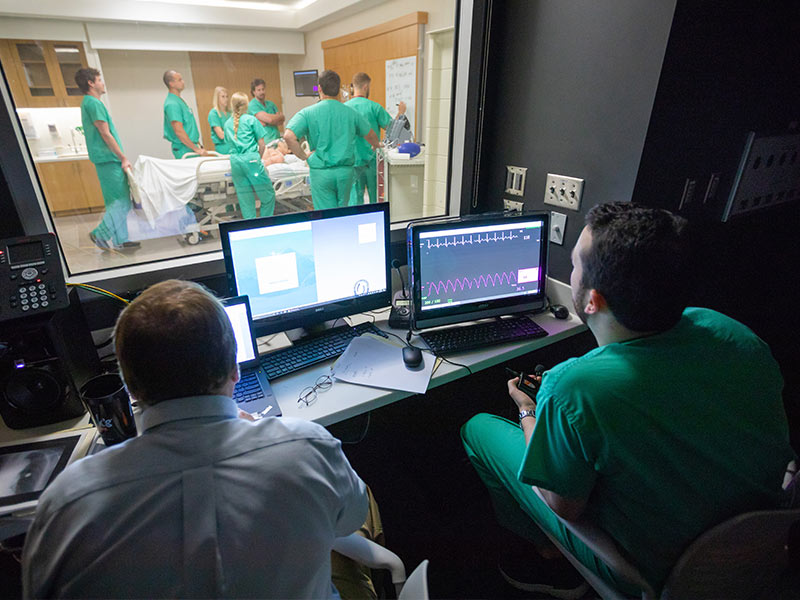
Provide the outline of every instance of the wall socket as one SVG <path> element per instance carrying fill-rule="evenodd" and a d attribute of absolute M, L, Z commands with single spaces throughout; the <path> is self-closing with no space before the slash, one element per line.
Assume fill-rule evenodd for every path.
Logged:
<path fill-rule="evenodd" d="M 511 211 L 522 212 L 524 209 L 524 203 L 520 201 L 508 200 L 510 199 L 503 199 L 504 207 L 504 211 Z"/>
<path fill-rule="evenodd" d="M 563 245 L 567 216 L 566 214 L 553 211 L 551 211 L 550 232 L 550 242 L 561 245 Z"/>
<path fill-rule="evenodd" d="M 577 178 L 553 174 L 547 174 L 545 196 L 544 203 L 575 211 L 579 211 L 582 197 L 584 183 L 584 179 Z"/>

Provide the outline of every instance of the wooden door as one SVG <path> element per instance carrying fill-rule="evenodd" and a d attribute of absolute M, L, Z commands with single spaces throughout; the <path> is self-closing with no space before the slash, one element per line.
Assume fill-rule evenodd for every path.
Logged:
<path fill-rule="evenodd" d="M 213 147 L 210 128 L 207 117 L 213 105 L 213 95 L 215 87 L 220 86 L 226 87 L 230 95 L 236 92 L 242 92 L 250 98 L 250 84 L 254 78 L 264 79 L 266 83 L 267 98 L 277 105 L 279 112 L 282 112 L 280 77 L 278 63 L 278 55 L 274 54 L 198 52 L 189 52 L 196 99 L 199 113 L 198 118 L 205 147 L 209 149 Z"/>
<path fill-rule="evenodd" d="M 68 212 L 70 213 L 87 212 L 87 204 L 84 189 L 76 161 L 36 162 L 46 202 L 51 212 L 55 214 Z"/>
<path fill-rule="evenodd" d="M 88 211 L 100 210 L 104 209 L 104 202 L 100 185 L 96 170 L 94 164 L 88 160 L 74 161 L 80 176 L 84 194 L 84 204 Z"/>
<path fill-rule="evenodd" d="M 51 78 L 51 50 L 45 42 L 32 40 L 10 40 L 8 43 L 12 60 L 13 60 L 19 73 L 19 84 L 24 97 L 23 106 L 34 107 L 50 107 L 61 106 L 63 95 L 59 93 Z"/>
<path fill-rule="evenodd" d="M 54 72 L 52 78 L 54 86 L 64 106 L 80 106 L 83 94 L 75 82 L 75 74 L 78 70 L 87 66 L 83 44 L 78 42 L 52 42 L 47 44 L 51 51 L 51 68 Z"/>

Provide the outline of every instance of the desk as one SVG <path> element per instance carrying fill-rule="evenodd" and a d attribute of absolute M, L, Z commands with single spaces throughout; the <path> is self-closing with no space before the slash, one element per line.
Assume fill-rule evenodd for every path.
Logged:
<path fill-rule="evenodd" d="M 329 373 L 332 360 L 275 380 L 272 386 L 284 415 L 313 421 L 325 426 L 330 425 L 414 395 L 406 392 L 377 389 L 338 381 L 327 391 L 319 393 L 317 401 L 309 407 L 297 402 L 300 390 L 311 385 L 322 375 Z M 549 333 L 547 337 L 472 351 L 447 357 L 454 361 L 468 366 L 475 372 L 488 368 L 565 339 L 586 330 L 586 326 L 572 312 L 569 319 L 559 321 L 548 310 L 533 319 Z M 84 428 L 90 425 L 88 415 L 72 420 L 41 427 L 22 430 L 9 429 L 0 418 L 0 442 L 21 440 L 75 428 Z M 429 383 L 429 390 L 468 375 L 466 369 L 442 362 Z M 548 294 L 554 303 L 572 307 L 570 286 L 549 278 L 548 283 Z M 290 343 L 284 334 L 279 334 L 266 343 L 264 338 L 260 339 L 259 351 L 263 352 L 281 347 Z M 375 315 L 376 325 L 382 329 L 404 337 L 406 332 L 387 328 L 388 310 Z M 355 323 L 372 320 L 371 316 L 364 314 L 350 318 Z M 411 342 L 426 347 L 415 335 Z"/>

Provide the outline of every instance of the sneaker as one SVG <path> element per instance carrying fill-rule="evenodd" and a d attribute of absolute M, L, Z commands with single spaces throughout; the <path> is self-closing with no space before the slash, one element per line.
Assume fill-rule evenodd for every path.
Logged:
<path fill-rule="evenodd" d="M 501 575 L 512 587 L 526 592 L 544 594 L 551 597 L 566 600 L 577 600 L 583 597 L 590 589 L 589 585 L 566 558 L 545 559 L 534 552 L 525 556 L 523 561 L 520 557 L 514 557 L 509 560 L 500 560 L 498 567 Z"/>
<path fill-rule="evenodd" d="M 91 231 L 89 234 L 90 239 L 95 246 L 101 249 L 106 250 L 111 250 L 111 244 L 106 240 L 101 239 L 95 236 Z"/>

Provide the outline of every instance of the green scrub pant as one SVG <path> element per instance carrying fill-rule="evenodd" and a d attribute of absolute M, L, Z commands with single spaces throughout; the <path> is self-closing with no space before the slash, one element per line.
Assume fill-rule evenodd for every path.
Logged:
<path fill-rule="evenodd" d="M 617 589 L 635 596 L 640 595 L 640 591 L 626 584 L 620 579 L 562 524 L 552 511 L 529 486 L 516 477 L 526 449 L 524 434 L 519 425 L 498 416 L 481 413 L 469 420 L 461 429 L 461 437 L 468 457 L 489 491 L 493 507 L 500 525 L 532 542 L 537 547 L 545 547 L 550 543 L 544 531 L 552 535 L 586 566 Z"/>
<path fill-rule="evenodd" d="M 367 189 L 369 197 L 369 203 L 377 203 L 377 175 L 376 160 L 374 156 L 368 163 L 354 168 L 354 182 L 349 206 L 364 204 L 364 190 Z"/>
<path fill-rule="evenodd" d="M 119 162 L 108 162 L 95 165 L 103 196 L 105 209 L 102 219 L 92 233 L 97 238 L 103 240 L 111 240 L 114 245 L 121 245 L 128 240 L 127 215 L 131 208 L 130 190 L 127 177 Z"/>
<path fill-rule="evenodd" d="M 319 169 L 310 168 L 310 181 L 313 205 L 316 210 L 348 206 L 353 185 L 354 171 L 353 166 L 345 166 Z"/>
<path fill-rule="evenodd" d="M 242 154 L 235 154 L 230 157 L 232 177 L 243 219 L 249 219 L 257 216 L 255 201 L 256 194 L 261 203 L 260 216 L 272 216 L 275 208 L 275 195 L 273 185 L 257 152 Z"/>
<path fill-rule="evenodd" d="M 178 145 L 173 145 L 171 149 L 174 157 L 177 159 L 181 159 L 186 153 L 194 153 L 194 150 L 181 143 L 177 144 Z M 199 142 L 195 142 L 196 145 Z"/>

